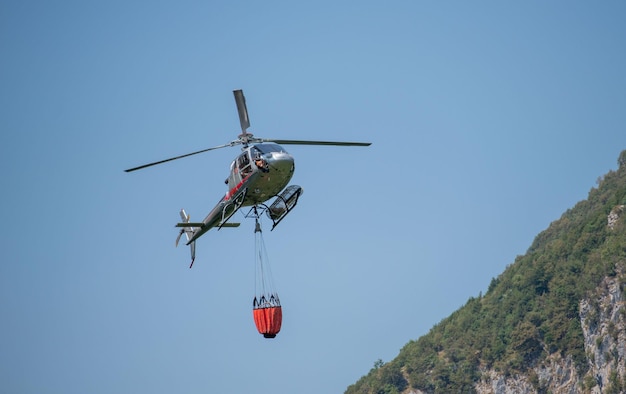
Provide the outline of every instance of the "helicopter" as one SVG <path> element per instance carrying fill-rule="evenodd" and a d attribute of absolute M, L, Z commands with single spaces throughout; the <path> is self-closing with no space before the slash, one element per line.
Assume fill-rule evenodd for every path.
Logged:
<path fill-rule="evenodd" d="M 231 163 L 228 177 L 225 181 L 228 190 L 202 222 L 191 222 L 190 217 L 183 208 L 180 212 L 181 221 L 175 225 L 181 229 L 176 240 L 176 247 L 184 233 L 191 251 L 191 269 L 194 263 L 196 255 L 195 243 L 197 239 L 213 228 L 239 227 L 240 223 L 228 222 L 241 207 L 251 207 L 245 218 L 254 217 L 257 221 L 264 211 L 273 222 L 272 230 L 293 210 L 303 192 L 302 186 L 294 185 L 287 186 L 295 171 L 294 158 L 281 145 L 370 146 L 369 142 L 317 141 L 305 140 L 271 139 L 259 138 L 247 131 L 250 125 L 245 97 L 242 90 L 233 90 L 242 132 L 237 139 L 225 144 L 127 169 L 124 172 L 131 172 L 183 158 L 218 149 L 242 145 L 242 151 Z M 273 202 L 266 206 L 266 202 L 273 198 Z"/>

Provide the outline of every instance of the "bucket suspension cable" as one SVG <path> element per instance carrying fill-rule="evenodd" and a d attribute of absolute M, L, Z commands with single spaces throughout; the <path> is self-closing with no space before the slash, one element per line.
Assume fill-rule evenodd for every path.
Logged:
<path fill-rule="evenodd" d="M 265 302 L 269 302 L 269 299 L 272 298 L 273 303 L 280 305 L 278 301 L 278 296 L 274 284 L 273 276 L 264 241 L 260 222 L 257 217 L 255 225 L 255 297 L 257 297 L 257 302 L 261 303 L 261 298 Z"/>
<path fill-rule="evenodd" d="M 257 215 L 255 226 L 255 294 L 253 301 L 253 316 L 258 332 L 266 338 L 274 338 L 280 330 L 282 322 L 282 310 L 279 299 L 274 287 L 272 274 L 264 242 L 260 223 Z"/>

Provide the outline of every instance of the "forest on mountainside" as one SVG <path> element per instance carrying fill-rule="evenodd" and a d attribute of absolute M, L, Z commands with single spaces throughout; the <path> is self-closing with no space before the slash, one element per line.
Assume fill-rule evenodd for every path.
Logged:
<path fill-rule="evenodd" d="M 537 235 L 525 255 L 519 256 L 497 278 L 493 278 L 485 294 L 469 298 L 465 305 L 437 324 L 425 335 L 406 344 L 395 359 L 385 364 L 380 359 L 368 373 L 347 389 L 346 394 L 368 393 L 439 392 L 476 392 L 475 386 L 486 370 L 494 370 L 506 377 L 525 373 L 538 390 L 540 385 L 533 368 L 555 354 L 572 359 L 579 377 L 585 376 L 589 367 L 588 355 L 585 351 L 579 308 L 581 300 L 591 294 L 606 277 L 617 278 L 624 300 L 626 293 L 626 220 L 606 221 L 611 215 L 626 212 L 626 149 L 618 157 L 618 169 L 599 178 L 597 187 L 591 189 L 587 199 L 579 202 Z M 607 392 L 626 392 L 626 376 L 615 376 Z M 589 390 L 597 383 L 592 379 L 585 379 L 583 388 Z"/>

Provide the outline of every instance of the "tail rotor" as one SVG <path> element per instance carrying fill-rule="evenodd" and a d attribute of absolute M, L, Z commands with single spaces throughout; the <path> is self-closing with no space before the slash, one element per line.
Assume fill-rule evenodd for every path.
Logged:
<path fill-rule="evenodd" d="M 188 242 L 192 240 L 194 235 L 194 227 L 184 227 L 180 226 L 182 227 L 176 239 L 176 247 L 184 233 L 186 237 Z M 179 225 L 181 224 L 190 223 L 190 215 L 187 214 L 184 209 L 181 209 L 180 214 L 182 221 Z M 195 240 L 189 244 L 191 253 L 191 263 L 189 268 L 192 268 L 193 264 L 195 260 Z"/>

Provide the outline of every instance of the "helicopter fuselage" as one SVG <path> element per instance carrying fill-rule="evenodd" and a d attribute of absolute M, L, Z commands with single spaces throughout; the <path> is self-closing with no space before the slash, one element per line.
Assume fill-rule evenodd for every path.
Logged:
<path fill-rule="evenodd" d="M 228 199 L 234 197 L 243 187 L 248 189 L 242 206 L 249 206 L 262 203 L 275 196 L 286 187 L 294 172 L 294 159 L 286 150 L 279 145 L 271 143 L 265 143 L 250 146 L 244 149 L 242 153 L 231 163 L 229 176 L 226 182 L 229 189 L 224 198 Z"/>
<path fill-rule="evenodd" d="M 241 207 L 262 204 L 271 198 L 276 196 L 287 186 L 293 175 L 295 167 L 293 157 L 283 148 L 279 145 L 271 143 L 255 144 L 244 148 L 241 154 L 231 163 L 229 176 L 226 180 L 228 191 L 204 219 L 187 243 L 190 244 L 212 228 L 225 226 L 233 227 L 226 222 Z"/>

